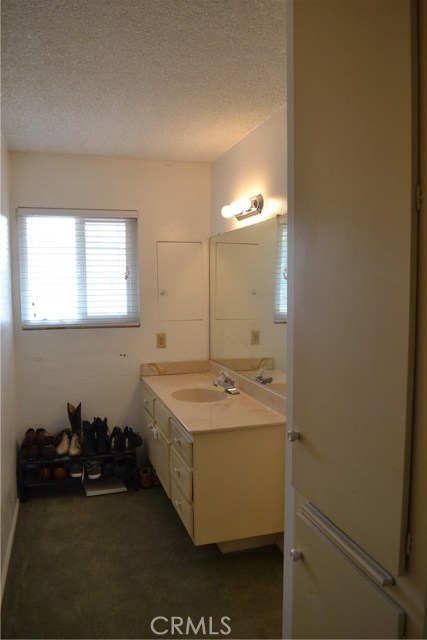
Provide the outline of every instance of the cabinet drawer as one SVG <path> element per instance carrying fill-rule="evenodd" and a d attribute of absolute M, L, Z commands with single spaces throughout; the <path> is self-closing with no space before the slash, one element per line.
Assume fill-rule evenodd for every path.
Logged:
<path fill-rule="evenodd" d="M 150 415 L 154 417 L 155 396 L 153 392 L 144 384 L 143 391 L 143 399 L 144 409 L 146 409 L 150 414 Z"/>
<path fill-rule="evenodd" d="M 172 477 L 171 486 L 171 499 L 174 506 L 185 527 L 190 535 L 193 536 L 193 506 L 185 497 L 180 490 L 175 480 Z"/>
<path fill-rule="evenodd" d="M 170 428 L 171 414 L 167 410 L 165 406 L 158 401 L 155 402 L 154 408 L 156 424 L 158 428 L 162 431 L 164 436 L 168 439 L 170 439 Z"/>
<path fill-rule="evenodd" d="M 190 438 L 178 422 L 172 419 L 171 424 L 171 440 L 173 447 L 175 447 L 185 462 L 191 467 L 193 458 L 193 444 Z"/>
<path fill-rule="evenodd" d="M 192 481 L 193 475 L 192 470 L 185 463 L 178 454 L 176 450 L 172 446 L 170 461 L 170 475 L 188 501 L 192 501 Z"/>

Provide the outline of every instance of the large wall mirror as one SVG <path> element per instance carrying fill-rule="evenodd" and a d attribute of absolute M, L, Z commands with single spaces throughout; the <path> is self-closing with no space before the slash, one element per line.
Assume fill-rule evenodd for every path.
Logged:
<path fill-rule="evenodd" d="M 287 216 L 278 216 L 263 222 L 217 235 L 210 239 L 210 358 L 228 369 L 258 381 L 276 393 L 286 394 L 287 282 Z"/>

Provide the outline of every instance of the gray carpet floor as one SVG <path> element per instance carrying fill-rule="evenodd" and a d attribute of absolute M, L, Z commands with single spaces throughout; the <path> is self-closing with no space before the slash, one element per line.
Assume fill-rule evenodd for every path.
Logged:
<path fill-rule="evenodd" d="M 283 555 L 273 546 L 225 555 L 214 545 L 194 546 L 161 486 L 149 489 L 89 498 L 75 489 L 60 494 L 36 492 L 27 503 L 21 504 L 2 606 L 2 638 L 86 639 L 217 638 L 281 638 Z M 161 616 L 154 624 L 154 632 L 151 627 L 152 619 Z M 186 628 L 188 617 L 193 625 Z"/>

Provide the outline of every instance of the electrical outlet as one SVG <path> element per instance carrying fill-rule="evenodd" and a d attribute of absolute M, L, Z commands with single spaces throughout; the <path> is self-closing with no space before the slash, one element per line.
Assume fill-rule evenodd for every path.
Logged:
<path fill-rule="evenodd" d="M 165 332 L 161 332 L 156 334 L 157 342 L 157 348 L 165 348 L 166 346 L 166 336 Z"/>
<path fill-rule="evenodd" d="M 260 331 L 258 330 L 252 330 L 251 333 L 251 343 L 252 345 L 256 345 L 260 344 Z"/>

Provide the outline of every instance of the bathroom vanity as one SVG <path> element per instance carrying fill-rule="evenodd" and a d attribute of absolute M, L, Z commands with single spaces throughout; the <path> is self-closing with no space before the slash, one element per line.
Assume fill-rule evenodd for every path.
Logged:
<path fill-rule="evenodd" d="M 143 378 L 144 416 L 144 437 L 149 458 L 165 491 L 195 544 L 221 543 L 281 533 L 283 529 L 284 488 L 285 432 L 284 415 L 243 392 L 232 396 L 222 388 L 213 386 L 214 372 L 148 376 Z"/>

